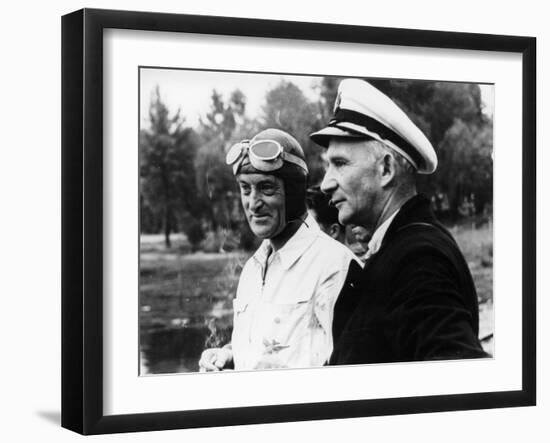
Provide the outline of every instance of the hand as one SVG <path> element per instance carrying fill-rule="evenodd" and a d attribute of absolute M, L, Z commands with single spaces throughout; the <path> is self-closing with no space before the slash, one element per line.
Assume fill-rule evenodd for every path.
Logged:
<path fill-rule="evenodd" d="M 233 358 L 232 350 L 228 347 L 221 348 L 213 348 L 207 349 L 203 352 L 199 361 L 199 368 L 200 372 L 204 372 L 219 371 L 230 364 L 232 362 Z"/>
<path fill-rule="evenodd" d="M 288 367 L 277 355 L 273 354 L 265 354 L 253 369 L 257 369 L 255 370 L 262 369 L 267 369 L 286 368 Z"/>

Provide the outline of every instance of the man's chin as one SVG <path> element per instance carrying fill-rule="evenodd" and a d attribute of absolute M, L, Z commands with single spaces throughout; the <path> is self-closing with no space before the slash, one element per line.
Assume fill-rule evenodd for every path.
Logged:
<path fill-rule="evenodd" d="M 338 214 L 338 220 L 340 224 L 346 226 L 344 225 L 352 224 L 350 220 L 349 214 L 348 214 L 344 211 L 340 210 Z"/>
<path fill-rule="evenodd" d="M 256 226 L 253 224 L 250 226 L 252 231 L 255 236 L 261 239 L 266 239 L 271 238 L 273 234 L 273 230 L 269 229 L 264 226 Z"/>
<path fill-rule="evenodd" d="M 263 240 L 268 239 L 274 239 L 280 235 L 284 232 L 284 228 L 276 228 L 272 226 L 259 225 L 259 226 L 252 224 L 251 223 L 250 227 L 254 235 L 259 238 Z"/>

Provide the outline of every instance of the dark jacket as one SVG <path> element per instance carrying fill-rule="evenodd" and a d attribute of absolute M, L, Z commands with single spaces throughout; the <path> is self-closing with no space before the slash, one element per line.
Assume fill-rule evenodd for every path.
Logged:
<path fill-rule="evenodd" d="M 478 300 L 472 277 L 464 258 L 452 236 L 435 218 L 430 208 L 430 201 L 424 196 L 418 195 L 406 202 L 395 217 L 386 233 L 380 249 L 362 269 L 351 267 L 347 281 L 336 303 L 333 326 L 334 348 L 329 364 L 347 364 L 486 357 L 478 339 Z"/>

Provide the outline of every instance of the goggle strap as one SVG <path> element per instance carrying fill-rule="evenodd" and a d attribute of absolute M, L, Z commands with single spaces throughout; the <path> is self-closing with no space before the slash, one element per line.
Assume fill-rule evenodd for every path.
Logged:
<path fill-rule="evenodd" d="M 308 173 L 309 172 L 306 163 L 300 158 L 292 154 L 283 151 L 281 157 L 282 155 L 283 160 L 294 164 L 303 169 Z"/>
<path fill-rule="evenodd" d="M 244 159 L 244 155 L 242 155 L 231 165 L 233 170 L 233 174 L 236 175 L 238 170 L 242 163 Z"/>

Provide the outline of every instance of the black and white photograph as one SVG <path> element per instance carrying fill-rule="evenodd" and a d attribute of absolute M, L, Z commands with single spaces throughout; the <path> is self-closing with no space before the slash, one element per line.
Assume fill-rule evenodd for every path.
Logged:
<path fill-rule="evenodd" d="M 203 372 L 302 369 L 325 366 L 379 364 L 495 358 L 498 339 L 494 329 L 493 269 L 493 167 L 494 151 L 493 127 L 495 84 L 424 79 L 353 77 L 192 69 L 142 65 L 139 69 L 139 236 L 139 353 L 139 376 Z"/>

